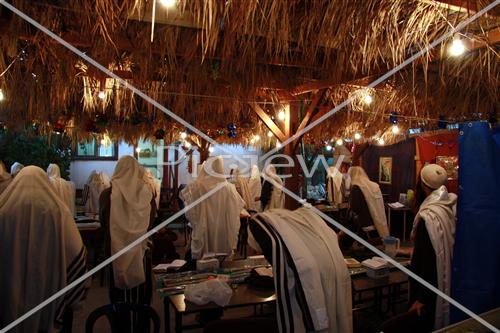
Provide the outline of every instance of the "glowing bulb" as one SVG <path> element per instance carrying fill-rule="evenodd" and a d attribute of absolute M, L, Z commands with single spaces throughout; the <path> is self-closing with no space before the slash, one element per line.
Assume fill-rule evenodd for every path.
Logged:
<path fill-rule="evenodd" d="M 187 133 L 185 132 L 181 132 L 180 134 L 180 138 L 183 140 L 187 138 Z"/>
<path fill-rule="evenodd" d="M 281 148 L 282 146 L 282 144 L 278 141 L 277 140 L 276 147 L 277 148 Z"/>
<path fill-rule="evenodd" d="M 106 93 L 103 91 L 99 91 L 98 96 L 98 98 L 102 100 L 106 98 Z"/>
<path fill-rule="evenodd" d="M 210 146 L 208 149 L 208 151 L 211 153 L 215 151 L 213 150 L 215 150 L 213 146 Z"/>
<path fill-rule="evenodd" d="M 163 6 L 167 8 L 171 8 L 175 6 L 176 4 L 176 0 L 160 0 L 160 2 Z"/>
<path fill-rule="evenodd" d="M 398 134 L 400 131 L 399 127 L 397 125 L 393 125 L 392 129 L 392 133 L 394 134 Z"/>
<path fill-rule="evenodd" d="M 286 119 L 286 115 L 285 110 L 284 112 L 283 110 L 278 113 L 278 118 L 282 121 L 284 121 Z"/>
<path fill-rule="evenodd" d="M 1 88 L 0 91 L 0 101 L 4 100 L 5 98 L 4 94 Z"/>
<path fill-rule="evenodd" d="M 384 139 L 383 138 L 379 138 L 378 141 L 379 145 L 384 145 L 385 143 Z"/>
<path fill-rule="evenodd" d="M 106 142 L 105 139 L 101 139 L 100 143 L 103 147 L 104 146 Z"/>
<path fill-rule="evenodd" d="M 343 139 L 339 138 L 336 142 L 336 145 L 340 146 L 343 145 Z"/>
<path fill-rule="evenodd" d="M 463 42 L 460 38 L 455 38 L 452 42 L 448 49 L 449 54 L 454 57 L 462 55 L 465 51 L 465 46 Z"/>
<path fill-rule="evenodd" d="M 184 141 L 184 147 L 189 148 L 191 148 L 191 143 L 186 141 L 185 143 Z"/>
<path fill-rule="evenodd" d="M 332 150 L 332 146 L 331 145 L 327 145 L 326 148 L 327 151 L 331 151 Z"/>
<path fill-rule="evenodd" d="M 255 142 L 255 138 L 252 138 L 250 141 L 251 144 L 254 144 Z"/>
<path fill-rule="evenodd" d="M 134 150 L 139 154 L 141 152 L 141 148 L 139 147 L 138 147 Z"/>
<path fill-rule="evenodd" d="M 369 105 L 373 102 L 373 98 L 369 93 L 365 93 L 362 98 L 364 104 Z"/>
<path fill-rule="evenodd" d="M 259 141 L 260 139 L 260 135 L 255 135 L 254 137 L 255 141 Z"/>
<path fill-rule="evenodd" d="M 361 138 L 361 134 L 357 133 L 354 134 L 354 139 L 356 140 L 360 140 Z"/>
<path fill-rule="evenodd" d="M 270 131 L 268 131 L 267 135 L 269 138 L 273 137 L 273 133 Z"/>

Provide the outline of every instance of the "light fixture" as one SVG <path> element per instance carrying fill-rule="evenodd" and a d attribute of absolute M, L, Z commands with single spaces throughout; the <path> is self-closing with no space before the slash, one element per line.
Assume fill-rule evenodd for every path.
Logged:
<path fill-rule="evenodd" d="M 171 8 L 175 6 L 177 1 L 175 0 L 160 0 L 160 2 L 163 6 L 167 8 Z"/>
<path fill-rule="evenodd" d="M 3 101 L 5 98 L 5 96 L 1 88 L 0 91 L 0 101 Z"/>
<path fill-rule="evenodd" d="M 399 127 L 395 124 L 391 127 L 393 128 L 391 129 L 393 134 L 398 134 L 400 131 Z"/>
<path fill-rule="evenodd" d="M 336 145 L 339 146 L 343 145 L 343 140 L 344 139 L 340 138 L 336 141 Z"/>
<path fill-rule="evenodd" d="M 138 155 L 141 151 L 141 148 L 139 147 L 138 146 L 135 150 L 137 154 L 138 152 Z"/>
<path fill-rule="evenodd" d="M 210 153 L 214 152 L 215 148 L 212 146 L 211 145 L 208 149 L 208 150 Z"/>
<path fill-rule="evenodd" d="M 250 141 L 251 144 L 254 144 L 255 142 L 255 138 L 252 138 Z"/>
<path fill-rule="evenodd" d="M 364 89 L 359 95 L 361 100 L 365 105 L 369 105 L 373 102 L 373 98 L 369 90 L 368 89 Z"/>
<path fill-rule="evenodd" d="M 286 115 L 285 111 L 281 110 L 280 112 L 279 110 L 278 116 L 279 120 L 284 121 L 286 119 Z"/>
<path fill-rule="evenodd" d="M 98 96 L 99 99 L 104 100 L 106 96 L 106 95 L 105 91 L 99 91 Z"/>
<path fill-rule="evenodd" d="M 466 50 L 465 46 L 463 42 L 458 35 L 455 35 L 455 36 L 451 44 L 448 49 L 448 52 L 451 56 L 456 57 L 462 55 Z"/>
<path fill-rule="evenodd" d="M 281 142 L 277 141 L 276 146 L 276 148 L 281 148 L 282 146 Z"/>
<path fill-rule="evenodd" d="M 184 142 L 184 147 L 189 149 L 190 147 L 191 149 L 191 143 L 187 141 Z"/>
<path fill-rule="evenodd" d="M 273 135 L 272 131 L 268 131 L 267 135 L 269 138 L 273 137 Z"/>
<path fill-rule="evenodd" d="M 180 134 L 180 138 L 183 140 L 187 138 L 187 133 L 185 132 L 181 132 Z"/>
<path fill-rule="evenodd" d="M 360 140 L 361 138 L 361 134 L 357 133 L 354 134 L 354 139 L 356 140 Z"/>
<path fill-rule="evenodd" d="M 385 143 L 384 139 L 382 138 L 380 138 L 377 140 L 379 145 L 384 145 Z"/>
<path fill-rule="evenodd" d="M 260 135 L 256 135 L 255 134 L 254 139 L 256 142 L 260 140 Z"/>
<path fill-rule="evenodd" d="M 332 146 L 331 145 L 327 145 L 326 148 L 327 151 L 331 151 L 332 150 Z"/>

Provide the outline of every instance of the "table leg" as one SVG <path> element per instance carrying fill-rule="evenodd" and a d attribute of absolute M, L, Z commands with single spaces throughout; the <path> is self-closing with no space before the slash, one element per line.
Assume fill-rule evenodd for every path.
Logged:
<path fill-rule="evenodd" d="M 169 312 L 170 305 L 168 300 L 168 296 L 166 296 L 163 298 L 164 316 L 164 321 L 165 329 L 165 333 L 169 333 L 171 332 L 170 327 L 170 310 Z"/>
<path fill-rule="evenodd" d="M 406 210 L 404 210 L 403 213 L 403 240 L 405 243 L 406 239 L 406 226 L 407 220 L 406 218 L 407 214 Z"/>
<path fill-rule="evenodd" d="M 177 333 L 181 333 L 182 331 L 182 313 L 175 311 L 175 332 Z"/>

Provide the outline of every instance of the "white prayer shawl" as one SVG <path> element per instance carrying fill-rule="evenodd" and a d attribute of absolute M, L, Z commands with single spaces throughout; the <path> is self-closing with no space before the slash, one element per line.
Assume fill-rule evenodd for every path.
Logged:
<path fill-rule="evenodd" d="M 154 177 L 152 173 L 148 168 L 145 172 L 145 181 L 150 185 L 155 196 L 155 199 L 156 207 L 159 208 L 160 200 L 161 185 L 161 181 L 155 177 Z"/>
<path fill-rule="evenodd" d="M 88 186 L 88 197 L 85 203 L 84 211 L 87 213 L 99 213 L 99 199 L 100 195 L 103 191 L 111 186 L 109 177 L 106 173 L 102 172 L 98 173 L 94 170 L 89 177 L 87 181 L 86 186 Z"/>
<path fill-rule="evenodd" d="M 327 169 L 328 180 L 327 185 L 328 201 L 335 204 L 339 204 L 343 202 L 342 184 L 343 180 L 343 176 L 337 168 L 332 166 Z"/>
<path fill-rule="evenodd" d="M 283 191 L 272 183 L 272 190 L 271 197 L 267 205 L 264 209 L 265 210 L 277 208 L 284 208 L 285 204 L 285 199 Z M 283 187 L 283 180 L 277 175 L 275 167 L 272 165 L 268 165 L 265 169 L 266 176 L 270 178 Z"/>
<path fill-rule="evenodd" d="M 16 162 L 12 164 L 10 171 L 11 176 L 14 177 L 24 168 L 24 165 L 18 162 Z"/>
<path fill-rule="evenodd" d="M 300 332 L 313 331 L 347 333 L 352 331 L 352 313 L 351 282 L 349 273 L 338 244 L 337 235 L 323 220 L 307 208 L 300 208 L 292 212 L 282 209 L 275 209 L 259 214 L 255 220 L 269 235 L 273 244 L 273 273 L 275 280 L 275 285 L 278 295 L 277 309 L 280 332 Z M 285 247 L 292 256 L 294 268 L 285 258 Z M 272 227 L 267 227 L 259 221 L 259 216 Z M 305 305 L 301 297 L 296 295 L 304 295 Z"/>
<path fill-rule="evenodd" d="M 383 238 L 389 235 L 385 207 L 382 194 L 379 186 L 377 183 L 370 181 L 363 168 L 355 166 L 349 169 L 349 174 L 351 178 L 351 186 L 358 186 L 361 190 L 368 206 L 369 211 L 377 231 L 380 237 Z"/>
<path fill-rule="evenodd" d="M 86 253 L 82 240 L 70 212 L 54 191 L 44 171 L 36 166 L 29 166 L 20 171 L 9 187 L 0 197 L 0 279 L 0 327 L 4 327 L 56 293 L 85 273 L 86 269 L 85 261 Z M 15 327 L 9 332 L 55 332 L 61 323 L 62 315 L 65 308 L 72 307 L 85 296 L 86 283 L 81 283 L 61 297 L 48 304 Z"/>
<path fill-rule="evenodd" d="M 113 255 L 142 236 L 147 232 L 150 223 L 151 203 L 153 195 L 151 188 L 144 180 L 144 170 L 132 156 L 122 156 L 116 166 L 111 180 L 112 188 L 111 193 L 110 224 L 111 254 Z M 141 244 L 134 247 L 113 261 L 113 265 L 114 281 L 117 288 L 124 289 L 128 289 L 133 288 L 145 282 L 145 277 L 143 259 L 147 246 L 147 238 Z"/>
<path fill-rule="evenodd" d="M 254 201 L 252 198 L 252 195 L 248 186 L 249 180 L 242 177 L 240 171 L 237 167 L 233 172 L 234 179 L 233 182 L 238 192 L 242 198 L 245 202 L 245 209 L 252 209 Z"/>
<path fill-rule="evenodd" d="M 457 195 L 448 192 L 445 186 L 442 186 L 431 193 L 422 203 L 413 223 L 412 237 L 414 237 L 418 225 L 423 218 L 436 256 L 437 275 L 438 289 L 447 295 L 451 295 L 451 265 L 455 233 L 456 221 L 456 211 Z M 449 303 L 439 296 L 436 299 L 435 328 L 436 330 L 449 325 Z"/>
<path fill-rule="evenodd" d="M 75 204 L 76 190 L 75 186 L 73 182 L 67 181 L 61 178 L 59 165 L 55 164 L 49 164 L 47 170 L 47 174 L 51 183 L 53 186 L 55 191 L 63 202 L 67 205 L 71 212 L 73 216 L 76 216 L 76 209 Z"/>
<path fill-rule="evenodd" d="M 0 196 L 3 192 L 11 182 L 12 178 L 9 172 L 7 172 L 6 168 L 2 161 L 0 161 Z"/>
<path fill-rule="evenodd" d="M 256 198 L 260 198 L 262 189 L 260 173 L 258 168 L 257 165 L 253 165 L 251 171 L 250 180 L 249 178 L 248 186 L 252 200 L 251 208 L 250 209 L 257 212 L 261 211 L 261 209 L 260 200 L 255 201 Z"/>
<path fill-rule="evenodd" d="M 186 212 L 186 216 L 191 223 L 193 228 L 191 236 L 191 245 L 192 257 L 195 259 L 201 259 L 204 253 L 213 252 L 227 253 L 229 254 L 236 248 L 239 229 L 240 227 L 240 213 L 243 208 L 245 203 L 236 190 L 235 186 L 227 181 L 224 174 L 224 166 L 222 156 L 209 158 L 203 165 L 203 170 L 198 177 L 196 181 L 190 184 L 180 192 L 180 196 L 186 206 L 189 205 L 217 186 L 223 186 L 218 190 Z"/>

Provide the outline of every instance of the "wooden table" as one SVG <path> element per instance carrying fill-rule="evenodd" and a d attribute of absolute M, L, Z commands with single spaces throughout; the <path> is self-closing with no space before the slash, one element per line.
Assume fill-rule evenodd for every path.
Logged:
<path fill-rule="evenodd" d="M 197 305 L 191 302 L 185 300 L 184 294 L 170 295 L 163 298 L 164 307 L 165 329 L 165 333 L 170 333 L 170 305 L 173 309 L 175 314 L 175 332 L 177 333 L 182 332 L 183 329 L 191 329 L 203 327 L 202 325 L 197 324 L 184 326 L 182 323 L 182 317 L 187 314 L 198 313 L 205 310 L 224 309 L 261 305 L 275 302 L 276 298 L 274 291 L 263 291 L 255 289 L 246 284 L 242 284 L 233 289 L 233 294 L 228 305 L 221 307 L 216 304 L 211 302 L 204 305 Z"/>
<path fill-rule="evenodd" d="M 389 205 L 390 204 L 385 204 L 386 208 L 388 212 L 387 216 L 388 222 L 389 233 L 390 233 L 391 227 L 391 216 L 392 211 L 402 211 L 403 213 L 403 241 L 406 241 L 406 232 L 407 216 L 407 212 L 412 210 L 408 207 L 394 208 Z"/>

